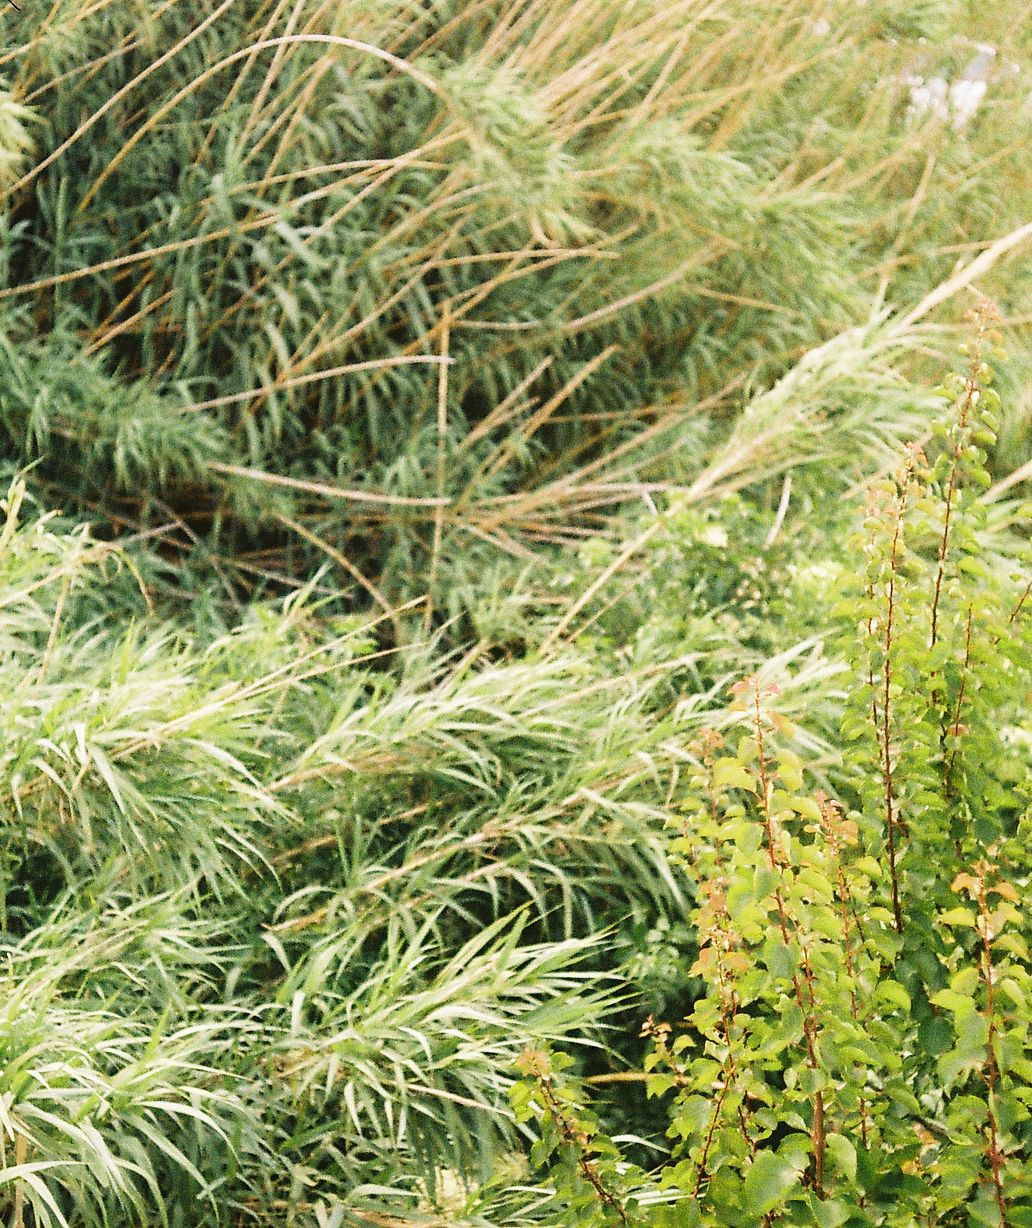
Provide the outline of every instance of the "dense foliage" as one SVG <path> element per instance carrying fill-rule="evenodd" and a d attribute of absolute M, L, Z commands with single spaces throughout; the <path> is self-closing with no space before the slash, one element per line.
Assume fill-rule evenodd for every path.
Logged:
<path fill-rule="evenodd" d="M 0 668 L 4 697 L 0 751 L 0 1216 L 7 1225 L 573 1226 L 1032 1224 L 1032 965 L 1027 914 L 1032 766 L 1029 513 L 1018 496 L 1031 473 L 1028 184 L 1032 181 L 1032 35 L 1019 0 L 976 6 L 956 0 L 203 0 L 28 0 L 5 10 L 0 64 Z"/>
<path fill-rule="evenodd" d="M 530 1051 L 520 1060 L 528 1081 L 515 1097 L 523 1120 L 539 1114 L 547 1125 L 539 1155 L 560 1154 L 560 1190 L 576 1222 L 696 1225 L 758 1222 L 781 1210 L 786 1222 L 818 1225 L 932 1223 L 1023 1224 L 1032 1222 L 1032 1064 L 1028 1060 L 1030 960 L 1022 898 L 1029 871 L 1028 776 L 1009 744 L 1029 689 L 1032 639 L 1022 624 L 1032 582 L 988 569 L 978 535 L 986 517 L 974 494 L 989 485 L 983 448 L 994 444 L 998 416 L 978 347 L 967 376 L 948 385 L 956 398 L 948 423 L 938 423 L 935 463 L 912 446 L 897 473 L 873 483 L 854 551 L 863 566 L 839 603 L 851 666 L 842 721 L 843 802 L 809 785 L 804 760 L 791 746 L 796 727 L 778 711 L 778 687 L 753 675 L 731 686 L 743 714 L 738 744 L 709 729 L 697 745 L 698 770 L 672 818 L 672 853 L 693 888 L 699 995 L 681 1026 L 647 1020 L 649 1095 L 666 1098 L 673 1161 L 654 1180 L 618 1164 L 594 1125 L 576 1126 L 576 1089 L 556 1086 L 556 1068 L 546 1053 Z"/>

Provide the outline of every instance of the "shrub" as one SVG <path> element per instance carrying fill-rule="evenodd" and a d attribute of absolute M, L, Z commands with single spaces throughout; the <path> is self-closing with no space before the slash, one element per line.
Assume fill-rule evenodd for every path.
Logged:
<path fill-rule="evenodd" d="M 909 448 L 897 473 L 874 482 L 852 552 L 860 564 L 851 595 L 839 603 L 853 675 L 841 728 L 842 799 L 808 788 L 806 764 L 791 748 L 794 725 L 777 710 L 777 688 L 750 676 L 732 688 L 741 711 L 741 738 L 709 732 L 696 747 L 699 767 L 680 810 L 670 852 L 693 886 L 701 994 L 681 1025 L 649 1022 L 648 1092 L 666 1099 L 672 1155 L 653 1183 L 675 1201 L 642 1217 L 648 1182 L 622 1167 L 593 1129 L 563 1127 L 551 1070 L 541 1059 L 525 1063 L 534 1079 L 518 1100 L 525 1115 L 533 1103 L 547 1125 L 543 1152 L 573 1156 L 558 1177 L 572 1210 L 569 1222 L 897 1224 L 907 1222 L 1013 1224 L 1031 1222 L 1032 1068 L 1027 1060 L 1030 970 L 1022 892 L 1027 878 L 1028 768 L 1006 732 L 1021 716 L 1032 659 L 1025 616 L 1029 587 L 1017 573 L 989 569 L 983 561 L 985 451 L 994 441 L 999 412 L 984 351 L 997 340 L 983 315 L 965 375 L 950 378 L 942 394 L 950 409 L 934 433 L 934 449 Z M 601 1155 L 612 1184 L 604 1193 L 594 1183 Z"/>

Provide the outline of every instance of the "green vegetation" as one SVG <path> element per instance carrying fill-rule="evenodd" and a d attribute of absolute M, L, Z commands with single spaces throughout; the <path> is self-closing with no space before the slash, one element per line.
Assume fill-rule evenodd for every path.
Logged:
<path fill-rule="evenodd" d="M 0 1218 L 8 1228 L 283 1224 L 295 1228 L 581 1225 L 1032 1225 L 1032 923 L 1025 912 L 1032 832 L 1032 563 L 1022 485 L 1032 475 L 1029 184 L 1032 180 L 1032 36 L 1022 2 L 783 0 L 60 0 L 5 10 L 0 65 L 0 669 L 4 698 L 0 752 Z"/>

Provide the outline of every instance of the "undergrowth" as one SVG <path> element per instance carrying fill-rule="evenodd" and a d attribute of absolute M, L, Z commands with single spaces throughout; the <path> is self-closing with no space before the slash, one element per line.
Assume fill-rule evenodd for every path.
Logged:
<path fill-rule="evenodd" d="M 921 302 L 965 258 L 1020 228 L 1028 166 L 1025 23 L 1004 13 L 982 28 L 948 0 L 919 5 L 679 0 L 675 4 L 496 0 L 183 4 L 179 1 L 60 3 L 6 14 L 1 137 L 6 179 L 0 254 L 0 423 L 8 457 L 36 461 L 45 499 L 120 527 L 165 528 L 164 545 L 239 598 L 278 590 L 328 563 L 334 586 L 362 605 L 426 596 L 442 614 L 468 613 L 467 590 L 485 570 L 516 571 L 545 547 L 607 534 L 613 512 L 678 492 L 692 499 L 727 442 L 727 424 L 817 345 L 843 338 L 828 386 L 755 441 L 719 484 L 766 481 L 783 469 L 821 460 L 823 482 L 902 426 L 878 385 L 913 380 L 920 350 L 942 345 Z M 973 63 L 990 87 L 978 108 L 915 106 L 915 81 L 961 82 Z M 850 342 L 880 303 L 905 304 L 894 348 Z M 987 288 L 1020 318 L 1026 266 L 1001 258 Z M 995 40 L 990 68 L 980 65 L 975 38 Z M 857 424 L 876 403 L 888 420 Z"/>
<path fill-rule="evenodd" d="M 552 1174 L 571 1223 L 728 1224 L 1023 1224 L 1032 1222 L 1032 1066 L 1028 1061 L 1030 975 L 1027 916 L 1029 767 L 1025 753 L 1015 753 L 1012 723 L 1022 721 L 1032 659 L 1026 619 L 1030 584 L 1021 572 L 989 568 L 979 537 L 987 517 L 977 495 L 990 485 L 986 449 L 995 443 L 999 409 L 984 351 L 996 338 L 983 317 L 978 324 L 967 373 L 950 378 L 941 394 L 952 402 L 926 448 L 908 447 L 897 470 L 872 483 L 852 550 L 857 563 L 849 590 L 835 605 L 850 670 L 839 735 L 841 766 L 836 796 L 816 788 L 775 685 L 751 675 L 730 687 L 741 719 L 730 731 L 705 730 L 695 746 L 697 769 L 670 822 L 670 852 L 693 896 L 700 996 L 683 1020 L 645 1022 L 647 1087 L 669 1122 L 670 1159 L 653 1177 L 626 1163 L 594 1122 L 574 1128 L 582 1096 L 545 1052 L 521 1059 L 526 1081 L 515 1096 L 520 1116 L 544 1123 L 537 1160 L 555 1159 Z"/>
<path fill-rule="evenodd" d="M 10 1228 L 285 1224 L 289 1228 L 527 1228 L 531 1225 L 1032 1224 L 1027 893 L 1030 783 L 1029 396 L 1029 28 L 1022 2 L 778 0 L 203 0 L 24 0 L 0 13 L 0 733 L 0 1218 Z"/>

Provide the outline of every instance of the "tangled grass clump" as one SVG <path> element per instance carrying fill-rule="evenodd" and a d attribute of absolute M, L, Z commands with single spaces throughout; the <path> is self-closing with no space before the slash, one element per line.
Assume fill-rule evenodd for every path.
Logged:
<path fill-rule="evenodd" d="M 0 75 L 0 687 L 0 1219 L 11 1228 L 273 1224 L 299 1228 L 528 1228 L 532 1225 L 1024 1225 L 1030 1218 L 1028 871 L 1028 478 L 1029 31 L 1020 2 L 796 0 L 160 0 L 58 0 L 3 13 Z M 960 337 L 970 353 L 939 388 Z"/>

